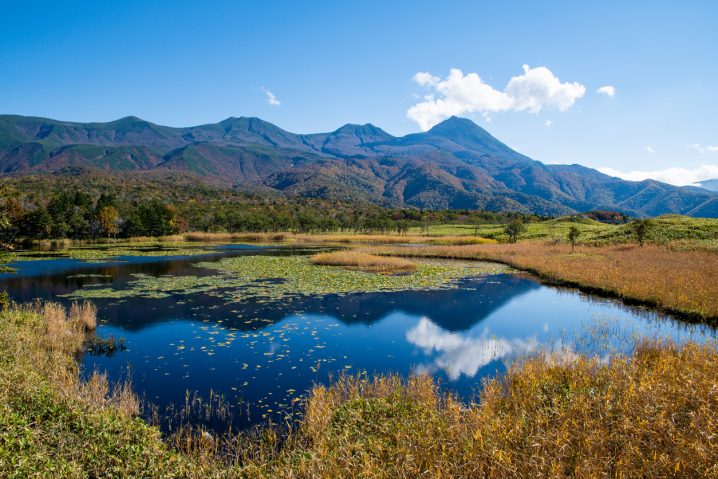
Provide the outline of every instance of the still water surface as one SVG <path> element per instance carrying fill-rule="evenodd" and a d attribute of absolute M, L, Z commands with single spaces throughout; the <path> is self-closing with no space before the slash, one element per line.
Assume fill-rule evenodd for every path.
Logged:
<path fill-rule="evenodd" d="M 268 301 L 252 299 L 238 303 L 225 303 L 222 298 L 201 293 L 163 298 L 96 299 L 100 324 L 97 336 L 124 338 L 126 349 L 111 356 L 84 355 L 83 370 L 105 370 L 113 381 L 129 377 L 135 390 L 162 410 L 171 404 L 184 404 L 188 393 L 203 396 L 220 395 L 231 408 L 235 427 L 260 423 L 270 418 L 277 420 L 315 383 L 326 383 L 341 373 L 429 373 L 440 379 L 442 386 L 468 400 L 474 398 L 483 379 L 504 372 L 507 361 L 542 348 L 570 353 L 583 351 L 604 355 L 613 350 L 626 350 L 638 335 L 704 340 L 716 337 L 716 330 L 707 326 L 686 324 L 658 314 L 574 291 L 546 286 L 525 275 L 497 274 L 464 279 L 450 289 L 321 296 Z M 68 301 L 60 297 L 88 285 L 99 284 L 122 288 L 138 273 L 156 276 L 206 275 L 214 273 L 194 264 L 240 255 L 254 254 L 280 255 L 309 253 L 304 250 L 233 245 L 219 248 L 215 254 L 191 257 L 125 257 L 116 262 L 89 263 L 63 258 L 17 263 L 18 273 L 0 275 L 0 285 L 18 302 L 38 298 Z"/>

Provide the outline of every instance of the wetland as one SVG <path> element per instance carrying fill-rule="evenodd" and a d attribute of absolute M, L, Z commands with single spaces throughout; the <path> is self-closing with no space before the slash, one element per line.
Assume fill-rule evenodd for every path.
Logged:
<path fill-rule="evenodd" d="M 199 413 L 187 420 L 211 429 L 238 428 L 283 421 L 297 410 L 314 384 L 330 384 L 342 375 L 427 374 L 437 379 L 441 388 L 468 403 L 476 399 L 483 380 L 503 374 L 512 360 L 547 350 L 567 355 L 583 353 L 606 358 L 615 353 L 630 353 L 637 337 L 668 337 L 678 342 L 714 340 L 717 331 L 708 325 L 688 324 L 659 313 L 549 285 L 494 262 L 417 259 L 414 271 L 391 275 L 313 264 L 310 256 L 327 250 L 327 246 L 225 245 L 139 245 L 129 247 L 17 253 L 11 266 L 16 271 L 0 274 L 0 285 L 14 301 L 52 300 L 69 305 L 73 301 L 91 300 L 98 308 L 98 328 L 81 361 L 83 375 L 104 371 L 112 382 L 128 380 L 153 413 L 168 419 L 179 408 L 203 401 L 222 413 L 221 418 Z"/>

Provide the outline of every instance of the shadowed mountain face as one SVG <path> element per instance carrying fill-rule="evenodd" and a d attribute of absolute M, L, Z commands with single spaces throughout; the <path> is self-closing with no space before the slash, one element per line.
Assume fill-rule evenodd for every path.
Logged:
<path fill-rule="evenodd" d="M 229 118 L 219 123 L 183 128 L 162 127 L 132 116 L 108 123 L 73 123 L 33 117 L 2 115 L 0 119 L 0 173 L 17 175 L 46 172 L 96 170 L 114 172 L 151 170 L 189 172 L 208 182 L 244 190 L 336 199 L 369 201 L 388 206 L 412 206 L 430 209 L 475 209 L 510 210 L 555 215 L 598 209 L 609 209 L 637 215 L 678 213 L 696 216 L 718 217 L 718 194 L 705 189 L 691 187 L 681 188 L 650 180 L 638 182 L 625 181 L 579 165 L 544 165 L 511 149 L 470 120 L 452 117 L 424 133 L 395 137 L 372 125 L 348 124 L 331 133 L 301 135 L 291 133 L 258 118 Z"/>

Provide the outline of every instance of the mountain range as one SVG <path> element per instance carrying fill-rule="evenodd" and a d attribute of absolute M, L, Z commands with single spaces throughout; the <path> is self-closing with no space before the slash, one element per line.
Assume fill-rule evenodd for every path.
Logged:
<path fill-rule="evenodd" d="M 0 173 L 11 175 L 51 173 L 78 174 L 96 170 L 117 173 L 143 171 L 192 173 L 203 181 L 245 191 L 372 202 L 388 206 L 408 206 L 429 209 L 469 209 L 512 210 L 549 215 L 569 214 L 598 209 L 608 209 L 639 216 L 677 213 L 695 216 L 718 217 L 718 194 L 703 188 L 674 186 L 652 180 L 634 182 L 612 177 L 580 165 L 549 165 L 531 159 L 515 151 L 468 119 L 452 117 L 425 132 L 396 137 L 371 124 L 360 125 L 348 124 L 330 133 L 293 134 L 258 118 L 232 117 L 218 123 L 182 128 L 162 126 L 134 117 L 103 123 L 80 123 L 14 115 L 0 115 Z"/>

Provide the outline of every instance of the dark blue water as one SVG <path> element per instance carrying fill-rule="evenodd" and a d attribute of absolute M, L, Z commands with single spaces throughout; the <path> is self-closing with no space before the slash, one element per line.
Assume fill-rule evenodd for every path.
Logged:
<path fill-rule="evenodd" d="M 111 356 L 86 355 L 83 359 L 84 371 L 105 370 L 112 379 L 131 378 L 134 389 L 164 412 L 170 404 L 183 405 L 189 393 L 208 398 L 219 394 L 230 408 L 234 425 L 244 426 L 282 417 L 314 383 L 327 383 L 341 373 L 428 373 L 437 377 L 444 388 L 455 392 L 468 401 L 474 397 L 483 378 L 505 372 L 506 362 L 544 348 L 570 354 L 581 351 L 604 355 L 630 348 L 638 335 L 704 340 L 717 337 L 715 329 L 699 325 L 689 325 L 658 314 L 568 290 L 546 286 L 525 275 L 501 274 L 465 279 L 451 289 L 306 297 L 289 301 L 250 301 L 226 304 L 222 299 L 204 294 L 178 295 L 163 299 L 96 300 L 101 323 L 96 334 L 125 338 L 126 349 Z M 0 285 L 17 301 L 46 298 L 64 301 L 60 296 L 90 284 L 111 284 L 120 288 L 137 273 L 156 275 L 212 274 L 193 265 L 199 262 L 246 254 L 307 254 L 302 250 L 234 246 L 202 257 L 122 258 L 121 262 L 90 264 L 64 258 L 20 263 L 18 273 L 0 275 Z"/>

